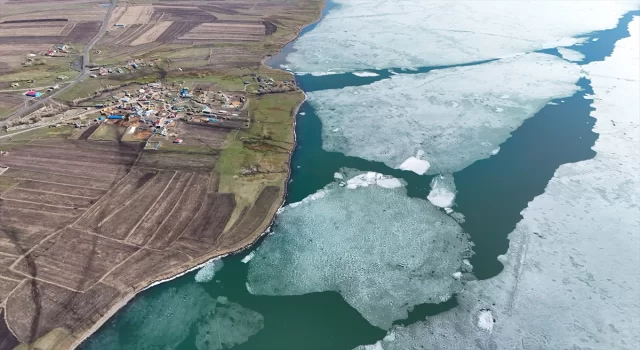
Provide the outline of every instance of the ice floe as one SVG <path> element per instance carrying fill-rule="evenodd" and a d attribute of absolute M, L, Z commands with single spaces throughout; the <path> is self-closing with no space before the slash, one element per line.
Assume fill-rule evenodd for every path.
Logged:
<path fill-rule="evenodd" d="M 462 169 L 479 159 L 486 158 L 519 126 L 552 99 L 571 96 L 579 89 L 575 84 L 580 77 L 580 67 L 555 56 L 535 53 L 503 59 L 479 65 L 444 69 L 418 74 L 400 74 L 368 85 L 310 92 L 309 99 L 322 123 L 323 149 L 375 161 L 380 161 L 392 167 L 410 170 L 419 173 L 450 173 Z M 496 112 L 496 108 L 501 108 L 504 112 Z"/>
<path fill-rule="evenodd" d="M 230 348 L 245 342 L 252 336 L 258 333 L 264 326 L 264 319 L 262 315 L 252 310 L 247 309 L 236 303 L 229 302 L 226 297 L 218 297 L 215 302 L 215 305 L 203 321 L 198 323 L 197 331 L 195 339 L 195 345 L 198 350 L 218 350 Z"/>
<path fill-rule="evenodd" d="M 199 350 L 221 349 L 242 343 L 262 328 L 263 323 L 261 315 L 238 304 L 229 302 L 225 297 L 213 298 L 200 284 L 192 283 L 184 285 L 163 289 L 158 293 L 145 293 L 137 297 L 135 301 L 126 307 L 119 322 L 109 323 L 99 332 L 88 340 L 83 348 L 100 350 L 109 349 L 176 349 L 187 339 L 192 331 L 197 328 L 196 345 Z"/>
<path fill-rule="evenodd" d="M 557 48 L 557 49 L 564 59 L 574 62 L 578 62 L 582 61 L 585 57 L 583 54 L 577 51 L 570 49 L 562 47 Z"/>
<path fill-rule="evenodd" d="M 253 251 L 241 259 L 241 262 L 246 264 L 247 263 L 255 256 L 255 251 Z"/>
<path fill-rule="evenodd" d="M 352 74 L 359 77 L 375 77 L 379 76 L 379 74 L 374 72 L 364 71 L 360 72 L 353 72 Z"/>
<path fill-rule="evenodd" d="M 202 267 L 196 274 L 194 278 L 196 282 L 202 283 L 211 281 L 214 277 L 216 272 L 218 272 L 222 268 L 224 264 L 222 260 L 217 259 L 209 262 Z"/>
<path fill-rule="evenodd" d="M 348 183 L 358 185 L 339 187 L 336 182 L 326 187 L 320 200 L 303 201 L 296 207 L 286 207 L 275 221 L 274 234 L 266 238 L 249 264 L 248 285 L 251 293 L 262 295 L 297 295 L 322 291 L 337 291 L 373 325 L 388 329 L 394 320 L 407 318 L 409 308 L 422 303 L 436 303 L 446 300 L 462 287 L 462 282 L 452 276 L 464 266 L 462 260 L 470 255 L 470 245 L 467 236 L 456 222 L 426 200 L 408 197 L 403 187 L 396 188 L 399 180 L 371 172 L 357 175 L 347 174 Z"/>
<path fill-rule="evenodd" d="M 403 183 L 399 179 L 386 175 L 374 172 L 367 172 L 353 177 L 346 182 L 346 187 L 349 189 L 355 189 L 359 187 L 366 187 L 372 185 L 376 185 L 387 189 L 402 187 Z"/>
<path fill-rule="evenodd" d="M 449 174 L 444 175 L 435 176 L 431 182 L 431 190 L 427 197 L 428 200 L 434 205 L 441 208 L 446 208 L 448 209 L 452 207 L 454 203 L 456 195 L 456 189 L 453 176 Z M 449 211 L 446 213 L 450 213 Z"/>
<path fill-rule="evenodd" d="M 614 28 L 622 14 L 638 8 L 637 1 L 479 1 L 475 0 L 441 1 L 408 0 L 396 1 L 361 0 L 333 0 L 337 4 L 313 30 L 306 33 L 293 43 L 295 51 L 287 55 L 287 60 L 293 69 L 299 71 L 325 71 L 337 66 L 342 69 L 356 71 L 366 69 L 404 67 L 409 68 L 463 63 L 510 56 L 515 54 L 562 46 L 570 46 L 579 41 L 575 36 L 598 30 Z"/>
<path fill-rule="evenodd" d="M 600 135 L 593 148 L 598 154 L 591 160 L 562 165 L 548 184 L 544 193 L 534 199 L 522 213 L 523 219 L 509 236 L 509 250 L 500 260 L 506 267 L 498 276 L 488 280 L 468 282 L 464 290 L 457 295 L 459 307 L 409 326 L 393 329 L 395 340 L 381 340 L 379 345 L 386 350 L 403 350 L 416 348 L 497 349 L 637 349 L 640 342 L 637 326 L 640 322 L 640 274 L 636 268 L 620 270 L 620 266 L 640 266 L 640 216 L 638 212 L 640 193 L 640 150 L 637 146 L 640 139 L 640 101 L 637 94 L 640 89 L 640 17 L 636 17 L 629 26 L 631 37 L 618 41 L 612 54 L 602 62 L 593 62 L 583 67 L 590 77 L 594 95 L 592 116 L 597 119 L 594 130 Z"/>

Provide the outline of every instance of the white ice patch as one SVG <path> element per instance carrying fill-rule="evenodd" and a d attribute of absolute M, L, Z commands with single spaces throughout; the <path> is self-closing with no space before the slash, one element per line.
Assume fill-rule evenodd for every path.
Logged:
<path fill-rule="evenodd" d="M 636 349 L 640 343 L 640 335 L 636 326 L 640 323 L 640 276 L 636 269 L 620 269 L 620 266 L 639 266 L 640 220 L 638 209 L 640 194 L 640 150 L 637 146 L 640 141 L 640 101 L 637 96 L 640 85 L 640 17 L 635 17 L 629 26 L 630 37 L 618 41 L 612 54 L 602 62 L 594 62 L 583 66 L 590 78 L 595 97 L 591 114 L 597 120 L 593 130 L 600 135 L 593 148 L 597 152 L 594 159 L 562 165 L 555 173 L 543 193 L 535 198 L 522 213 L 523 218 L 510 235 L 508 253 L 498 258 L 505 266 L 503 271 L 495 278 L 467 283 L 464 290 L 456 295 L 460 306 L 447 312 L 429 317 L 428 322 L 418 322 L 404 328 L 396 328 L 394 342 L 381 341 L 385 350 L 402 350 L 418 348 L 439 349 Z M 482 329 L 492 325 L 477 318 L 490 305 L 493 332 Z"/>
<path fill-rule="evenodd" d="M 434 205 L 441 208 L 449 208 L 453 206 L 455 200 L 456 194 L 456 189 L 453 176 L 449 174 L 435 176 L 431 182 L 431 190 L 427 197 L 428 200 Z"/>
<path fill-rule="evenodd" d="M 339 72 L 333 71 L 328 71 L 324 72 L 313 72 L 309 73 L 310 75 L 318 77 L 320 76 L 324 76 L 340 74 Z"/>
<path fill-rule="evenodd" d="M 306 115 L 306 112 L 300 112 L 299 115 L 302 116 Z"/>
<path fill-rule="evenodd" d="M 346 182 L 346 188 L 351 189 L 355 189 L 359 187 L 366 187 L 372 185 L 376 185 L 385 188 L 389 189 L 401 187 L 404 185 L 399 179 L 386 175 L 374 172 L 368 172 L 353 177 Z"/>
<path fill-rule="evenodd" d="M 293 45 L 295 51 L 287 55 L 287 60 L 296 71 L 326 71 L 334 67 L 354 71 L 379 68 L 438 66 L 479 61 L 561 46 L 570 46 L 578 42 L 577 35 L 615 27 L 620 16 L 629 11 L 638 9 L 636 1 L 518 1 L 485 0 L 441 1 L 410 0 L 394 1 L 364 0 L 334 0 L 336 4 L 316 27 L 296 40 Z"/>
<path fill-rule="evenodd" d="M 360 72 L 353 72 L 352 74 L 359 77 L 375 77 L 379 76 L 379 74 L 374 72 L 364 71 Z"/>
<path fill-rule="evenodd" d="M 574 62 L 578 62 L 582 61 L 585 57 L 583 54 L 577 51 L 570 49 L 562 47 L 557 48 L 557 49 L 564 59 Z"/>
<path fill-rule="evenodd" d="M 255 256 L 255 251 L 253 251 L 247 255 L 243 258 L 242 257 L 241 262 L 246 264 L 247 263 Z"/>
<path fill-rule="evenodd" d="M 462 169 L 477 160 L 489 157 L 492 151 L 508 138 L 510 133 L 554 98 L 571 96 L 579 89 L 575 84 L 580 77 L 580 67 L 552 55 L 538 54 L 529 54 L 478 65 L 436 70 L 426 73 L 406 75 L 402 74 L 367 85 L 309 92 L 309 100 L 322 122 L 323 148 L 328 151 L 339 152 L 373 161 L 380 161 L 392 167 L 402 167 L 421 173 L 451 173 Z M 423 160 L 430 162 L 430 168 L 424 171 L 426 164 L 414 156 L 417 150 L 425 150 Z M 505 112 L 495 113 L 497 107 L 502 108 Z M 453 108 L 453 101 L 460 104 Z M 508 99 L 500 97 L 508 95 Z"/>
<path fill-rule="evenodd" d="M 416 173 L 422 175 L 426 173 L 430 167 L 430 163 L 426 160 L 419 159 L 412 156 L 405 160 L 398 168 L 402 170 L 411 171 Z"/>
<path fill-rule="evenodd" d="M 442 302 L 461 289 L 463 283 L 450 276 L 461 269 L 463 259 L 468 257 L 470 246 L 466 235 L 455 221 L 425 200 L 407 197 L 404 188 L 389 189 L 379 186 L 379 174 L 366 172 L 363 176 L 347 176 L 359 179 L 357 188 L 351 189 L 333 184 L 329 185 L 323 200 L 309 201 L 296 207 L 287 207 L 277 218 L 274 225 L 275 234 L 268 237 L 256 251 L 256 256 L 249 264 L 248 279 L 252 293 L 260 295 L 298 295 L 323 291 L 337 291 L 374 326 L 389 328 L 394 320 L 407 318 L 409 309 L 418 304 Z"/>
<path fill-rule="evenodd" d="M 344 177 L 342 173 L 337 172 L 335 173 L 334 174 L 334 179 L 340 180 L 344 179 Z"/>
<path fill-rule="evenodd" d="M 222 268 L 224 264 L 222 260 L 216 259 L 218 260 L 213 260 L 209 262 L 200 269 L 196 274 L 194 278 L 196 282 L 201 283 L 212 281 L 217 272 Z"/>
<path fill-rule="evenodd" d="M 492 332 L 493 330 L 494 325 L 495 321 L 492 314 L 491 310 L 485 309 L 479 311 L 479 313 L 477 317 L 477 326 L 483 330 L 484 330 L 488 332 Z"/>

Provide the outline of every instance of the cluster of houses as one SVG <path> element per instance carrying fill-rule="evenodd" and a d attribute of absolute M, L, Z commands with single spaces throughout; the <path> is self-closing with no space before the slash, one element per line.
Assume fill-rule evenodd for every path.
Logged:
<path fill-rule="evenodd" d="M 127 90 L 119 92 L 108 101 L 95 104 L 94 107 L 100 109 L 100 115 L 95 121 L 128 128 L 126 132 L 135 138 L 141 138 L 145 135 L 152 135 L 169 136 L 170 129 L 174 127 L 178 119 L 193 123 L 205 123 L 225 127 L 232 127 L 238 123 L 234 121 L 242 119 L 243 123 L 247 122 L 240 115 L 240 109 L 244 106 L 245 96 L 228 96 L 220 93 L 229 99 L 223 102 L 219 103 L 220 107 L 216 108 L 208 104 L 203 104 L 196 101 L 188 88 L 180 86 L 164 86 L 160 83 L 150 83 L 131 91 Z M 176 138 L 174 143 L 182 143 L 182 139 Z"/>

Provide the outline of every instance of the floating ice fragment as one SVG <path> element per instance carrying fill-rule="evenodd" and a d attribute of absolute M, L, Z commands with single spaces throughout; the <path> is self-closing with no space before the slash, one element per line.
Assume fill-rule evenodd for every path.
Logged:
<path fill-rule="evenodd" d="M 216 272 L 217 272 L 222 268 L 224 264 L 222 260 L 217 259 L 209 262 L 202 267 L 196 274 L 194 278 L 196 282 L 202 283 L 211 281 L 214 277 Z"/>
<path fill-rule="evenodd" d="M 405 160 L 399 167 L 399 169 L 414 172 L 420 175 L 422 175 L 426 173 L 430 167 L 430 163 L 426 160 L 419 159 L 412 156 Z"/>
<path fill-rule="evenodd" d="M 449 208 L 453 205 L 456 195 L 456 189 L 454 181 L 453 176 L 449 174 L 435 176 L 431 182 L 431 190 L 427 197 L 428 200 L 434 205 L 441 208 Z"/>
<path fill-rule="evenodd" d="M 593 38 L 592 41 L 594 42 L 599 40 L 599 38 Z"/>
<path fill-rule="evenodd" d="M 491 151 L 491 155 L 495 155 L 499 153 L 500 149 L 500 147 L 497 147 L 497 148 Z"/>
<path fill-rule="evenodd" d="M 218 301 L 213 309 L 202 322 L 198 323 L 197 331 L 195 339 L 195 345 L 198 350 L 217 350 L 226 349 L 244 343 L 252 336 L 258 333 L 264 326 L 264 319 L 262 315 L 252 310 L 243 307 L 236 303 L 228 302 L 226 297 L 222 297 L 223 302 Z"/>
<path fill-rule="evenodd" d="M 508 95 L 503 95 L 499 97 L 502 99 L 507 99 L 511 97 Z"/>
<path fill-rule="evenodd" d="M 247 255 L 243 258 L 241 260 L 242 263 L 248 263 L 255 255 L 255 251 L 253 251 Z"/>
<path fill-rule="evenodd" d="M 504 109 L 500 107 L 496 107 L 495 110 L 496 112 L 500 112 L 499 113 L 504 111 Z"/>
<path fill-rule="evenodd" d="M 300 112 L 299 115 L 302 116 L 306 115 L 306 112 Z"/>
<path fill-rule="evenodd" d="M 325 72 L 313 72 L 309 73 L 310 75 L 318 77 L 318 76 L 322 76 L 333 75 L 340 74 L 339 72 L 333 71 L 327 71 Z"/>
<path fill-rule="evenodd" d="M 398 179 L 390 176 L 378 173 L 372 172 L 368 172 L 353 177 L 346 182 L 346 187 L 349 189 L 355 189 L 359 187 L 366 187 L 370 185 L 376 185 L 388 189 L 401 187 L 403 186 L 402 182 Z"/>
<path fill-rule="evenodd" d="M 458 280 L 462 278 L 462 272 L 458 271 L 452 274 L 452 276 L 453 278 L 458 279 Z"/>
<path fill-rule="evenodd" d="M 487 309 L 484 309 L 479 311 L 478 317 L 477 326 L 482 329 L 489 332 L 492 332 L 495 323 L 495 319 L 493 317 L 491 310 Z"/>
<path fill-rule="evenodd" d="M 334 179 L 344 179 L 344 175 L 341 173 L 338 172 L 334 173 Z"/>
<path fill-rule="evenodd" d="M 374 72 L 362 71 L 364 72 L 353 72 L 352 74 L 359 77 L 375 77 L 379 76 L 379 74 Z"/>
<path fill-rule="evenodd" d="M 380 181 L 396 180 L 377 173 L 371 172 L 353 176 L 346 172 L 351 188 L 339 187 L 335 182 L 324 189 L 326 194 L 322 200 L 309 201 L 296 207 L 288 207 L 275 219 L 274 228 L 275 234 L 268 237 L 256 251 L 256 257 L 249 263 L 248 284 L 250 293 L 261 295 L 297 295 L 323 291 L 337 291 L 372 324 L 386 329 L 391 327 L 394 320 L 406 318 L 411 307 L 420 304 L 445 300 L 462 287 L 462 282 L 451 278 L 452 274 L 462 269 L 462 259 L 469 257 L 470 244 L 467 237 L 455 221 L 425 200 L 407 197 L 405 188 L 386 188 L 380 186 Z"/>
<path fill-rule="evenodd" d="M 577 51 L 562 47 L 560 47 L 556 49 L 558 50 L 558 51 L 564 59 L 574 62 L 578 62 L 582 61 L 585 57 L 583 54 Z"/>

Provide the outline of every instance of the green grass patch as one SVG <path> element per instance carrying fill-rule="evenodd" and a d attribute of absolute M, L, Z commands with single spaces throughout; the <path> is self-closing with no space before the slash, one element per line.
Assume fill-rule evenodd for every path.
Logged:
<path fill-rule="evenodd" d="M 57 127 L 44 127 L 32 130 L 27 132 L 21 133 L 15 132 L 14 135 L 10 136 L 10 139 L 14 141 L 25 141 L 37 139 L 56 138 L 67 138 L 73 135 L 76 131 L 75 127 L 71 125 L 64 125 Z"/>

